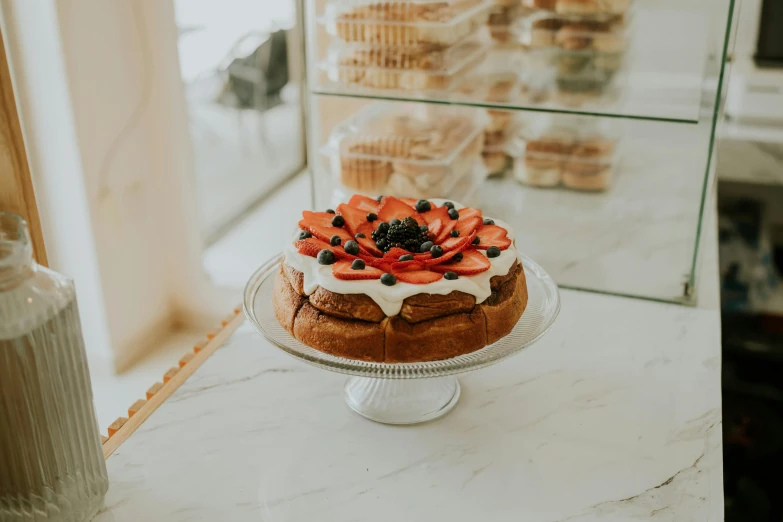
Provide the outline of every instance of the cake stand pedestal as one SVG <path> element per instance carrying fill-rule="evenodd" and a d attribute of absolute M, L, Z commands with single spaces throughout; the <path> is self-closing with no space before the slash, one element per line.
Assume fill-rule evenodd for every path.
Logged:
<path fill-rule="evenodd" d="M 524 313 L 509 335 L 480 350 L 446 360 L 416 363 L 392 364 L 367 362 L 337 357 L 306 346 L 291 336 L 276 320 L 272 303 L 273 284 L 282 255 L 277 255 L 258 269 L 247 283 L 244 295 L 244 311 L 251 324 L 268 341 L 289 354 L 319 368 L 350 375 L 345 385 L 345 401 L 352 410 L 373 421 L 390 424 L 412 424 L 429 421 L 440 417 L 454 408 L 460 398 L 460 385 L 454 375 L 492 365 L 520 351 L 540 339 L 552 325 L 559 312 L 560 302 L 557 286 L 548 274 L 532 260 L 524 256 L 519 256 L 527 277 L 528 303 Z"/>
<path fill-rule="evenodd" d="M 435 419 L 449 412 L 458 402 L 460 395 L 460 384 L 455 376 L 418 379 L 383 379 L 363 377 L 348 377 L 345 386 L 345 401 L 352 410 L 373 421 L 390 424 L 413 424 Z"/>

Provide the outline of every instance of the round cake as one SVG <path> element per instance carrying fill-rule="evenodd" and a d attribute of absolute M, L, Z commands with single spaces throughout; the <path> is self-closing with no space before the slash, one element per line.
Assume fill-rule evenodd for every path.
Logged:
<path fill-rule="evenodd" d="M 273 303 L 277 320 L 299 341 L 313 348 L 336 356 L 373 362 L 402 363 L 442 360 L 478 350 L 509 334 L 524 311 L 528 299 L 525 275 L 514 244 L 512 230 L 506 224 L 482 215 L 480 210 L 441 200 L 416 200 L 385 197 L 375 199 L 355 194 L 348 202 L 325 212 L 303 211 L 296 238 L 287 246 L 275 283 Z"/>

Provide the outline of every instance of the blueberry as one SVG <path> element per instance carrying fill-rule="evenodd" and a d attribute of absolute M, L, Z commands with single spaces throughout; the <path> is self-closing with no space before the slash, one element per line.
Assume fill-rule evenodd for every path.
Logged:
<path fill-rule="evenodd" d="M 368 213 L 366 217 L 367 221 L 372 222 L 378 219 L 378 218 L 377 214 L 370 212 L 372 213 Z"/>
<path fill-rule="evenodd" d="M 487 249 L 486 253 L 488 258 L 494 258 L 499 256 L 501 252 L 499 248 L 496 246 L 491 246 Z"/>
<path fill-rule="evenodd" d="M 318 263 L 322 265 L 332 265 L 335 261 L 335 257 L 332 251 L 324 249 L 320 251 L 317 257 Z"/>
<path fill-rule="evenodd" d="M 399 261 L 409 261 L 414 260 L 414 256 L 411 254 L 408 254 L 400 256 Z"/>
<path fill-rule="evenodd" d="M 337 215 L 332 220 L 332 225 L 336 227 L 342 227 L 345 223 L 345 219 L 341 216 Z"/>
<path fill-rule="evenodd" d="M 389 223 L 390 226 L 397 226 L 401 224 L 401 221 L 398 219 L 391 219 Z"/>
<path fill-rule="evenodd" d="M 379 202 L 381 202 L 384 197 L 385 196 L 381 195 L 376 198 L 376 200 Z"/>
<path fill-rule="evenodd" d="M 459 214 L 457 210 L 453 208 L 450 208 L 448 212 L 449 217 L 453 220 L 455 220 L 459 219 Z"/>
<path fill-rule="evenodd" d="M 388 273 L 384 273 L 381 277 L 380 279 L 381 283 L 387 286 L 392 286 L 396 284 L 396 279 L 393 275 Z"/>
<path fill-rule="evenodd" d="M 474 240 L 473 239 L 472 244 L 476 245 L 480 244 L 480 237 L 478 236 L 476 236 Z"/>
<path fill-rule="evenodd" d="M 344 248 L 346 252 L 352 255 L 357 255 L 359 252 L 359 247 L 358 243 L 352 240 L 348 240 L 344 245 Z"/>
<path fill-rule="evenodd" d="M 335 214 L 335 210 L 331 209 L 327 209 L 326 212 L 327 213 L 331 214 Z"/>
<path fill-rule="evenodd" d="M 386 240 L 382 239 L 376 242 L 377 249 L 378 248 L 382 250 L 385 250 L 385 248 L 387 244 Z"/>
<path fill-rule="evenodd" d="M 448 201 L 447 201 L 443 203 L 443 207 L 444 206 L 450 209 L 454 209 L 454 205 L 452 202 Z"/>
<path fill-rule="evenodd" d="M 365 263 L 363 260 L 359 259 L 355 259 L 351 264 L 351 268 L 354 270 L 364 270 L 365 268 Z"/>
<path fill-rule="evenodd" d="M 483 220 L 483 225 L 493 225 L 495 224 L 494 220 L 487 218 Z"/>
<path fill-rule="evenodd" d="M 312 237 L 312 234 L 308 231 L 304 230 L 299 233 L 299 239 L 302 240 Z"/>
<path fill-rule="evenodd" d="M 458 279 L 458 275 L 454 272 L 450 271 L 446 272 L 445 271 L 444 277 L 445 279 L 450 280 L 454 280 Z"/>
<path fill-rule="evenodd" d="M 330 239 L 330 243 L 332 246 L 336 246 L 340 245 L 342 240 L 341 240 L 340 236 L 336 235 L 333 235 Z"/>
<path fill-rule="evenodd" d="M 420 247 L 420 252 L 424 253 L 430 251 L 434 244 L 432 241 L 425 241 Z"/>
<path fill-rule="evenodd" d="M 363 233 L 357 233 L 355 237 L 358 238 L 366 238 L 366 235 Z"/>
<path fill-rule="evenodd" d="M 384 234 L 388 232 L 390 226 L 389 223 L 383 222 L 381 222 L 378 226 L 377 231 L 382 234 Z"/>
<path fill-rule="evenodd" d="M 437 258 L 442 256 L 443 255 L 443 251 L 442 247 L 438 245 L 435 245 L 430 248 L 430 252 L 433 258 Z"/>
<path fill-rule="evenodd" d="M 465 255 L 461 252 L 458 253 L 452 257 L 452 262 L 458 262 L 462 260 L 464 256 Z"/>
<path fill-rule="evenodd" d="M 419 228 L 420 232 L 424 233 L 428 233 L 429 231 L 428 226 L 426 225 L 421 225 Z"/>
<path fill-rule="evenodd" d="M 429 201 L 423 199 L 418 201 L 417 202 L 415 206 L 416 211 L 422 213 L 422 212 L 426 212 L 431 210 L 431 205 Z"/>
<path fill-rule="evenodd" d="M 457 230 L 451 230 L 450 234 L 452 238 L 453 237 L 458 237 L 460 234 L 461 233 Z"/>

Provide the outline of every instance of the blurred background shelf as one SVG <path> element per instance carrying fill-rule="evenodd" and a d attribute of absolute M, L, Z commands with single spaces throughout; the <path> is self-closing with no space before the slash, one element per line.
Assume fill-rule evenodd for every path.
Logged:
<path fill-rule="evenodd" d="M 698 2 L 676 3 L 669 1 L 638 0 L 634 3 L 633 14 L 628 31 L 631 36 L 624 58 L 626 65 L 610 83 L 605 93 L 597 101 L 585 101 L 577 107 L 551 100 L 555 96 L 553 87 L 540 95 L 545 98 L 538 102 L 530 100 L 528 95 L 499 102 L 475 99 L 452 90 L 441 92 L 423 92 L 414 90 L 384 89 L 370 89 L 328 81 L 323 74 L 314 73 L 309 76 L 311 93 L 323 95 L 442 104 L 453 104 L 489 108 L 536 111 L 695 124 L 699 122 L 703 90 L 703 81 L 711 51 L 709 19 Z M 522 78 L 536 73 L 528 62 L 512 69 Z"/>

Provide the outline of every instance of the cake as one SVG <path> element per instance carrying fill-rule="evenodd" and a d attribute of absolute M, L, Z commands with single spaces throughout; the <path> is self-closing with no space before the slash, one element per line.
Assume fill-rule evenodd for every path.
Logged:
<path fill-rule="evenodd" d="M 277 320 L 291 335 L 304 344 L 335 356 L 372 362 L 403 363 L 443 360 L 478 350 L 509 334 L 527 306 L 527 289 L 524 270 L 519 260 L 510 227 L 502 222 L 485 217 L 480 210 L 441 200 L 410 200 L 388 196 L 375 199 L 355 194 L 335 211 L 317 212 L 304 211 L 294 240 L 287 246 L 276 277 L 273 304 Z"/>

